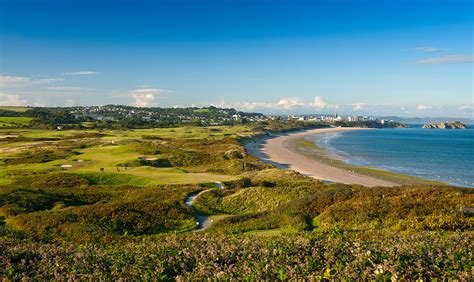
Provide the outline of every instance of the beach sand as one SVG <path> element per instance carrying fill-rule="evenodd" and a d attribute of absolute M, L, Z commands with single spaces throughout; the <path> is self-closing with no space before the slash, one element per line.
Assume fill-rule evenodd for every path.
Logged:
<path fill-rule="evenodd" d="M 315 129 L 286 134 L 272 136 L 261 139 L 255 142 L 248 142 L 245 147 L 248 153 L 267 163 L 270 163 L 280 168 L 291 169 L 299 172 L 305 175 L 321 180 L 349 184 L 356 184 L 370 187 L 379 186 L 393 187 L 399 185 L 395 183 L 378 179 L 373 177 L 357 173 L 329 165 L 308 157 L 296 151 L 290 144 L 293 139 L 301 138 L 305 136 L 329 132 L 333 132 L 355 130 L 368 130 L 365 128 L 327 128 Z"/>

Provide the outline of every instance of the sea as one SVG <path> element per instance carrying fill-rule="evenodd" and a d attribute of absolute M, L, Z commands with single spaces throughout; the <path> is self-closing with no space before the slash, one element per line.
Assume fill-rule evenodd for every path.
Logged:
<path fill-rule="evenodd" d="M 474 188 L 474 125 L 468 125 L 466 129 L 423 129 L 417 124 L 411 124 L 409 128 L 376 129 L 372 130 L 348 131 L 332 133 L 319 134 L 312 140 L 329 151 L 337 157 L 352 165 L 367 166 L 379 168 L 389 171 L 433 180 L 446 182 L 453 185 Z"/>

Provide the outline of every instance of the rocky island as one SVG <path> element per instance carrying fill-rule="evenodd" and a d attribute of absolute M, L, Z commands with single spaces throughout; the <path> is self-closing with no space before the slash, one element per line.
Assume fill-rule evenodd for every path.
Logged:
<path fill-rule="evenodd" d="M 437 129 L 465 129 L 466 127 L 464 124 L 458 121 L 452 121 L 454 122 L 449 122 L 431 123 L 427 123 L 422 126 L 422 128 Z"/>

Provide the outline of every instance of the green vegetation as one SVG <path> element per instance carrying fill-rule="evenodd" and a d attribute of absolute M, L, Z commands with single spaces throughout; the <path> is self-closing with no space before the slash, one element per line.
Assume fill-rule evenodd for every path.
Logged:
<path fill-rule="evenodd" d="M 355 185 L 327 184 L 291 171 L 280 170 L 262 163 L 246 153 L 242 144 L 245 140 L 267 132 L 300 128 L 301 123 L 284 124 L 273 122 L 230 126 L 193 127 L 189 126 L 157 129 L 109 130 L 89 129 L 85 130 L 7 129 L 0 130 L 0 275 L 3 280 L 32 279 L 36 280 L 69 279 L 188 280 L 214 278 L 225 280 L 349 279 L 386 280 L 450 279 L 467 280 L 473 275 L 472 233 L 474 218 L 463 215 L 459 209 L 474 206 L 474 190 L 437 184 L 401 176 L 382 176 L 411 184 L 393 188 L 368 188 Z M 297 141 L 301 150 L 312 150 L 315 157 L 331 162 L 320 147 L 311 147 L 304 141 Z M 197 216 L 208 216 L 212 224 L 208 229 L 195 233 Z M 188 196 L 198 194 L 190 208 L 185 202 Z M 219 190 L 214 184 L 221 181 L 224 188 Z"/>
<path fill-rule="evenodd" d="M 140 108 L 128 106 L 114 105 L 107 105 L 103 106 L 79 107 L 30 107 L 26 108 L 18 107 L 0 107 L 0 117 L 21 117 L 25 119 L 26 123 L 21 123 L 16 127 L 24 127 L 35 128 L 58 129 L 81 129 L 85 128 L 116 129 L 130 129 L 163 128 L 176 127 L 185 125 L 198 126 L 221 125 L 236 125 L 261 120 L 263 115 L 259 113 L 249 113 L 237 111 L 234 109 L 222 109 L 214 107 L 200 108 L 160 108 L 156 107 L 150 108 Z M 14 127 L 15 123 L 9 126 Z M 7 126 L 5 122 L 3 126 Z"/>
<path fill-rule="evenodd" d="M 292 118 L 275 117 L 270 118 L 260 113 L 241 112 L 231 108 L 217 108 L 212 106 L 203 108 L 190 107 L 184 108 L 136 107 L 119 105 L 104 105 L 106 106 L 48 107 L 0 107 L 0 117 L 13 117 L 22 118 L 19 122 L 3 123 L 3 127 L 16 128 L 26 128 L 67 130 L 74 129 L 134 129 L 167 128 L 185 126 L 202 127 L 200 126 L 247 125 L 263 128 L 271 132 L 326 126 L 332 125 L 350 127 L 384 128 L 391 127 L 407 127 L 404 124 L 392 121 L 382 122 L 376 120 L 346 121 L 297 120 Z"/>
<path fill-rule="evenodd" d="M 25 112 L 29 109 L 26 107 L 9 106 L 0 106 L 0 110 L 8 111 L 19 112 Z"/>
<path fill-rule="evenodd" d="M 0 116 L 0 128 L 3 127 L 11 127 L 27 125 L 31 122 L 32 119 L 27 117 L 4 117 Z"/>

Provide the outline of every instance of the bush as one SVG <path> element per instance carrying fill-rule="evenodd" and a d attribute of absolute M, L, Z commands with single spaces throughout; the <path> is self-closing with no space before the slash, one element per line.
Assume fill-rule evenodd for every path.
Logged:
<path fill-rule="evenodd" d="M 19 186 L 25 186 L 33 188 L 70 188 L 83 186 L 89 184 L 89 181 L 83 177 L 70 173 L 60 172 L 58 173 L 51 173 L 40 175 L 29 176 L 21 177 L 17 177 L 14 182 L 14 185 Z"/>
<path fill-rule="evenodd" d="M 4 210 L 9 215 L 15 215 L 50 209 L 61 202 L 63 206 L 78 205 L 85 204 L 73 195 L 67 195 L 53 194 L 43 191 L 22 189 L 18 189 L 4 194 L 0 194 L 2 197 L 0 204 Z"/>
<path fill-rule="evenodd" d="M 0 239 L 0 249 L 2 253 L 2 266 L 0 276 L 12 280 L 30 279 L 37 280 L 82 279 L 99 280 L 156 280 L 278 280 L 282 279 L 295 280 L 375 280 L 379 281 L 396 280 L 469 280 L 472 275 L 471 270 L 473 266 L 472 236 L 457 234 L 442 236 L 425 232 L 400 238 L 399 235 L 365 238 L 350 236 L 337 232 L 336 236 L 312 234 L 281 235 L 276 237 L 236 236 L 197 233 L 189 234 L 174 234 L 163 237 L 151 237 L 136 239 L 125 239 L 101 244 L 53 243 L 35 242 L 20 239 L 12 240 Z"/>
<path fill-rule="evenodd" d="M 192 211 L 184 205 L 184 198 L 192 192 L 203 188 L 191 185 L 183 186 L 165 186 L 144 188 L 132 187 L 124 187 L 116 189 L 108 188 L 110 196 L 98 202 L 86 205 L 71 207 L 64 209 L 56 209 L 24 214 L 15 218 L 16 224 L 32 235 L 39 238 L 54 238 L 58 237 L 75 238 L 75 240 L 96 240 L 103 236 L 128 235 L 139 235 L 165 232 L 173 230 L 191 229 L 196 227 L 192 224 L 195 220 Z M 58 204 L 59 200 L 66 204 L 65 198 L 61 198 L 47 203 L 49 209 Z"/>
<path fill-rule="evenodd" d="M 4 163 L 8 165 L 26 164 L 33 163 L 44 163 L 65 158 L 78 154 L 72 151 L 58 148 L 55 149 L 51 149 L 33 150 L 21 153 L 20 155 L 9 157 L 3 159 Z"/>

